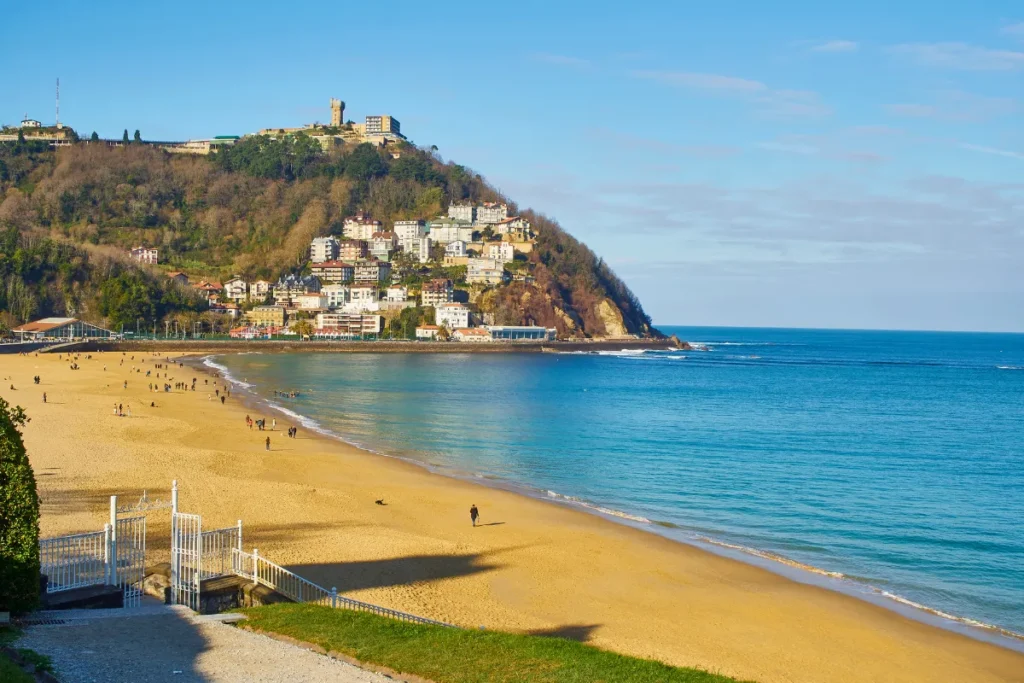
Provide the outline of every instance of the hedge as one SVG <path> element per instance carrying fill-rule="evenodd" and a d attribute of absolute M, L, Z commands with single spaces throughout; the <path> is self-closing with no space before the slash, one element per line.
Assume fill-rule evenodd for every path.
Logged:
<path fill-rule="evenodd" d="M 38 605 L 40 583 L 39 538 L 39 502 L 35 479 L 18 426 L 22 426 L 28 421 L 21 407 L 12 407 L 0 397 L 0 611 L 19 613 L 30 611 Z"/>

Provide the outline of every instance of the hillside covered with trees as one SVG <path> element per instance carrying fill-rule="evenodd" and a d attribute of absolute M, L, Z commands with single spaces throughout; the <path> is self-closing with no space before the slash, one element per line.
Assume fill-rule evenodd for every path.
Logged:
<path fill-rule="evenodd" d="M 142 325 L 184 313 L 199 315 L 205 306 L 200 297 L 164 277 L 166 270 L 183 270 L 193 277 L 224 280 L 234 275 L 271 280 L 308 268 L 310 239 L 340 232 L 344 218 L 362 210 L 389 226 L 396 220 L 442 216 L 452 201 L 503 201 L 520 211 L 470 169 L 441 159 L 436 152 L 402 144 L 383 149 L 367 144 L 351 145 L 325 155 L 313 139 L 298 135 L 279 139 L 251 137 L 208 157 L 172 154 L 139 142 L 118 147 L 87 141 L 53 151 L 32 142 L 0 143 L 0 314 L 8 327 L 44 315 L 73 315 L 114 327 Z M 656 334 L 636 297 L 599 257 L 545 216 L 527 210 L 520 213 L 532 221 L 537 236 L 534 250 L 510 265 L 533 279 L 474 290 L 472 301 L 498 324 L 535 324 L 558 328 L 560 336 L 602 336 L 622 334 Z M 139 244 L 160 248 L 160 267 L 141 267 L 126 260 L 126 250 Z M 431 277 L 460 275 L 417 266 L 406 270 L 411 284 Z"/>

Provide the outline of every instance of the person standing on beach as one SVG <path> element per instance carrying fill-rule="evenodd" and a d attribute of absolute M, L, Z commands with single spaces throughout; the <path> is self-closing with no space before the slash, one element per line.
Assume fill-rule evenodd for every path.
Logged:
<path fill-rule="evenodd" d="M 268 451 L 270 451 L 270 437 L 268 436 L 265 443 L 267 452 Z"/>
<path fill-rule="evenodd" d="M 47 396 L 46 392 L 44 392 L 42 397 L 44 405 L 46 402 L 47 404 Z"/>
<path fill-rule="evenodd" d="M 478 509 L 474 503 L 470 509 L 470 513 L 472 524 L 474 527 L 477 525 L 477 521 L 479 517 L 479 513 Z"/>
<path fill-rule="evenodd" d="M 276 431 L 276 418 L 273 418 L 272 421 L 272 428 L 271 426 L 272 431 Z"/>

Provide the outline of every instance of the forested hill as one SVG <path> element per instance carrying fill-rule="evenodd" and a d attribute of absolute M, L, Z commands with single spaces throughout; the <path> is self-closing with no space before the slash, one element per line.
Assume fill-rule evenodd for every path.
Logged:
<path fill-rule="evenodd" d="M 210 156 L 175 155 L 142 143 L 117 148 L 83 142 L 53 152 L 32 142 L 0 143 L 0 315 L 6 327 L 45 315 L 71 315 L 116 326 L 188 312 L 200 313 L 205 304 L 189 290 L 174 285 L 162 274 L 173 269 L 187 272 L 191 277 L 224 280 L 234 275 L 272 280 L 308 268 L 309 240 L 319 235 L 340 234 L 343 218 L 363 210 L 389 227 L 396 220 L 442 216 L 452 201 L 505 201 L 513 212 L 518 208 L 470 170 L 410 144 L 391 145 L 385 150 L 364 143 L 323 154 L 314 140 L 300 135 L 279 140 L 255 137 Z M 510 264 L 514 271 L 531 277 L 472 292 L 472 301 L 498 324 L 535 324 L 558 328 L 561 336 L 657 335 L 637 298 L 597 255 L 545 216 L 524 209 L 537 235 L 533 251 Z M 126 250 L 139 244 L 160 248 L 160 267 L 140 268 L 125 259 Z M 432 277 L 452 276 L 451 270 L 432 265 L 411 271 L 412 283 Z"/>

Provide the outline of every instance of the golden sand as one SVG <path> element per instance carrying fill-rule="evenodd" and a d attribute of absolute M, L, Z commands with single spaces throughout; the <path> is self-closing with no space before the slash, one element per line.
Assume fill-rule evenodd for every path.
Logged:
<path fill-rule="evenodd" d="M 169 369 L 169 383 L 199 377 L 197 392 L 149 393 L 145 370 L 155 371 L 153 355 L 82 354 L 77 372 L 56 355 L 0 356 L 1 396 L 25 407 L 32 421 L 23 431 L 41 491 L 43 536 L 101 529 L 112 492 L 130 501 L 147 488 L 151 496 L 167 498 L 171 479 L 180 481 L 182 511 L 203 514 L 204 529 L 244 521 L 246 546 L 314 581 L 353 597 L 464 626 L 566 635 L 617 651 L 763 682 L 882 681 L 1024 681 L 1024 655 L 910 619 L 888 610 L 826 589 L 797 583 L 768 571 L 562 506 L 433 474 L 411 464 L 373 454 L 300 430 L 298 439 L 287 439 L 281 415 L 267 453 L 264 433 L 246 428 L 245 414 L 260 418 L 234 397 L 224 405 L 208 398 L 215 380 L 186 367 Z M 150 545 L 166 548 L 166 512 L 150 513 Z M 476 503 L 485 526 L 472 528 L 467 510 Z M 114 403 L 131 406 L 131 418 L 114 416 Z"/>

